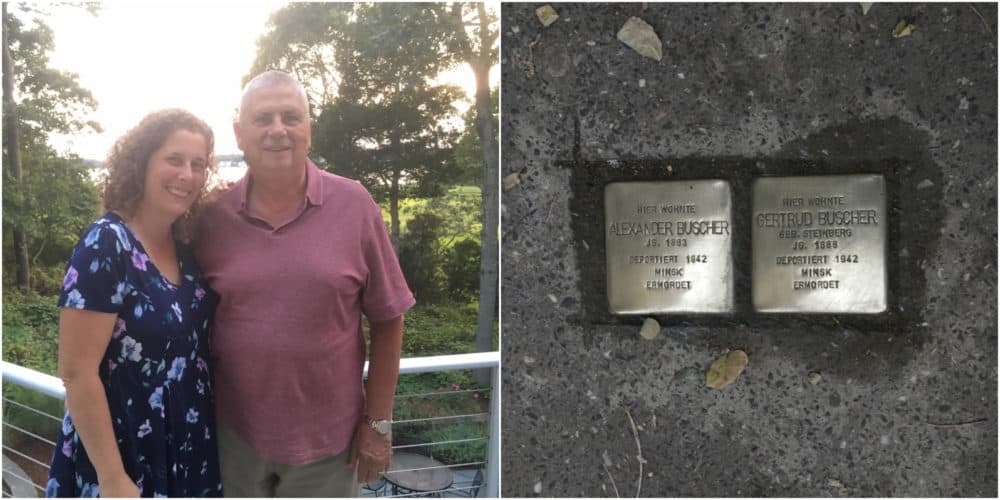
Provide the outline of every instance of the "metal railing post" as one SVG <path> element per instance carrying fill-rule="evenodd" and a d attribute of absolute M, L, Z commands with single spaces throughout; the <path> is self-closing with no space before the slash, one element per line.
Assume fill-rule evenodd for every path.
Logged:
<path fill-rule="evenodd" d="M 489 445 L 487 457 L 487 470 L 486 485 L 487 497 L 499 498 L 500 484 L 500 403 L 501 396 L 500 387 L 500 365 L 492 367 L 491 390 L 489 436 Z"/>

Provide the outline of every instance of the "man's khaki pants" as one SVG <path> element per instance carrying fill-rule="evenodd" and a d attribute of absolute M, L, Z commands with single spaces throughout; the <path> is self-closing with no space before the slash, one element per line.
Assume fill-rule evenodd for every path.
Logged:
<path fill-rule="evenodd" d="M 302 465 L 291 465 L 274 462 L 261 457 L 234 432 L 221 426 L 218 430 L 218 443 L 223 494 L 227 497 L 360 497 L 360 490 L 353 467 L 348 463 L 350 448 L 338 455 L 322 459 L 316 462 Z"/>

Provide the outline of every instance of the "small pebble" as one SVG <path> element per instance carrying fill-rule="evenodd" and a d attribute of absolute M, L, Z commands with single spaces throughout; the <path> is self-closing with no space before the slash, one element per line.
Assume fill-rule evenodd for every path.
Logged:
<path fill-rule="evenodd" d="M 813 385 L 817 385 L 821 380 L 822 379 L 822 375 L 818 372 L 813 371 L 815 372 L 811 372 L 808 376 L 809 383 Z"/>
<path fill-rule="evenodd" d="M 548 294 L 547 296 L 549 300 L 553 303 L 558 303 L 558 298 L 552 294 Z"/>
<path fill-rule="evenodd" d="M 516 186 L 520 183 L 520 173 L 516 172 L 515 173 L 508 175 L 504 177 L 502 182 L 504 190 L 508 190 Z"/>
<path fill-rule="evenodd" d="M 919 190 L 929 188 L 934 186 L 934 183 L 928 179 L 925 179 L 919 183 L 915 188 Z"/>
<path fill-rule="evenodd" d="M 638 87 L 641 88 L 645 88 L 646 84 L 646 83 L 645 79 L 639 79 L 638 83 Z"/>
<path fill-rule="evenodd" d="M 533 490 L 535 494 L 541 494 L 542 490 L 542 485 L 541 481 L 535 483 Z"/>
<path fill-rule="evenodd" d="M 640 332 L 640 336 L 648 340 L 652 340 L 656 338 L 660 333 L 660 325 L 655 319 L 651 318 L 647 318 L 644 322 L 641 328 Z"/>

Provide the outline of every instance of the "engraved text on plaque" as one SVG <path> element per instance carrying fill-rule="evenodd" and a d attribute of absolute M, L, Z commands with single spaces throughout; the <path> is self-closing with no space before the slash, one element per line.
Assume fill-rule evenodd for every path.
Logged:
<path fill-rule="evenodd" d="M 758 178 L 754 181 L 752 191 L 752 229 L 753 263 L 752 293 L 755 310 L 765 312 L 843 313 L 880 313 L 886 309 L 886 291 L 887 275 L 885 263 L 887 230 L 885 181 L 882 175 L 841 175 L 827 176 Z"/>
<path fill-rule="evenodd" d="M 607 261 L 607 293 L 611 312 L 616 314 L 689 313 L 716 313 L 733 311 L 733 280 L 731 248 L 732 221 L 730 185 L 724 180 L 692 180 L 663 182 L 618 182 L 605 186 L 605 246 Z"/>

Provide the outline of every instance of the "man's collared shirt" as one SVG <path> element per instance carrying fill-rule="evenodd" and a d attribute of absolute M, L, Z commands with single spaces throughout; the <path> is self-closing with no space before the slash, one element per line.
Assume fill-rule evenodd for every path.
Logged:
<path fill-rule="evenodd" d="M 204 211 L 196 246 L 198 259 L 208 284 L 221 296 L 211 335 L 219 423 L 233 430 L 264 458 L 287 464 L 305 464 L 343 451 L 349 446 L 363 407 L 362 375 L 365 353 L 361 315 L 378 322 L 399 316 L 416 303 L 407 286 L 385 228 L 380 209 L 360 183 L 320 170 L 308 160 L 305 201 L 294 216 L 277 228 L 251 215 L 247 208 L 250 172 Z"/>

